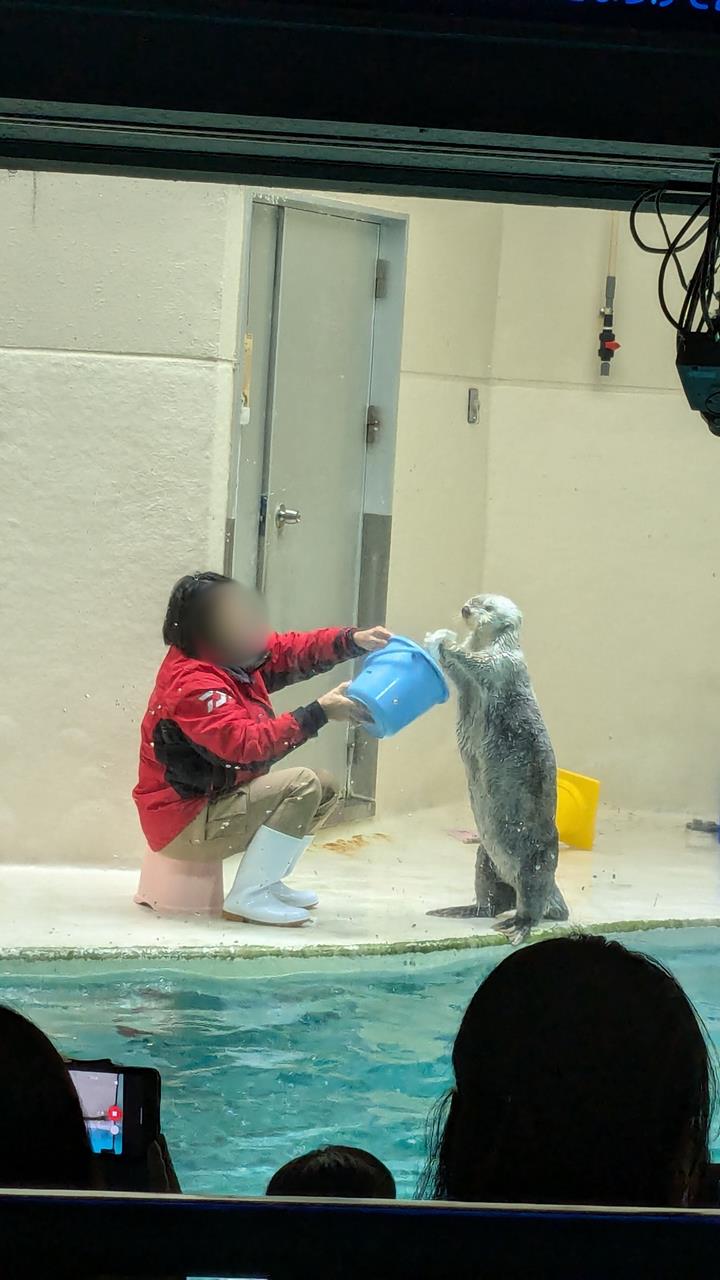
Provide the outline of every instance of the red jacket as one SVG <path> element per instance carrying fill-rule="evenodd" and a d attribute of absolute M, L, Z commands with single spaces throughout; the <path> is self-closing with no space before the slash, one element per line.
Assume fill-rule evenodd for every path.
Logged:
<path fill-rule="evenodd" d="M 145 837 L 152 850 L 163 850 L 197 815 L 208 802 L 268 772 L 271 766 L 315 735 L 328 720 L 318 702 L 275 717 L 268 694 L 297 681 L 307 679 L 361 653 L 354 641 L 354 628 L 271 635 L 267 654 L 256 671 L 232 670 L 186 656 L 173 646 L 162 662 L 141 728 L 139 779 L 133 793 Z"/>

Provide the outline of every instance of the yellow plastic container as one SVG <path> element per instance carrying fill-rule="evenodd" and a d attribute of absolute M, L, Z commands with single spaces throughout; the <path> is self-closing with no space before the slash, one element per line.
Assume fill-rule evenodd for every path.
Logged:
<path fill-rule="evenodd" d="M 557 780 L 558 796 L 556 820 L 560 842 L 577 849 L 589 851 L 594 847 L 595 827 L 600 791 L 600 784 L 598 780 L 558 768 Z"/>

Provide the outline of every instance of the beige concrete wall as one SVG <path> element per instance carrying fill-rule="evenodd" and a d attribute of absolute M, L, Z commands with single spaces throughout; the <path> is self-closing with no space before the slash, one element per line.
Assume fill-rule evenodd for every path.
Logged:
<path fill-rule="evenodd" d="M 465 595 L 481 587 L 513 594 L 525 609 L 527 654 L 563 765 L 598 774 L 608 799 L 621 805 L 715 812 L 714 642 L 718 624 L 714 506 L 717 445 L 687 408 L 675 382 L 672 335 L 657 311 L 654 261 L 641 255 L 622 232 L 618 266 L 617 329 L 623 345 L 608 382 L 600 383 L 595 352 L 609 236 L 608 214 L 452 203 L 369 199 L 409 214 L 409 250 L 388 612 L 392 627 L 421 639 L 426 629 L 453 623 Z M 0 725 L 4 764 L 0 809 L 0 859 L 133 862 L 143 848 L 129 794 L 135 778 L 138 723 L 162 648 L 158 629 L 169 581 L 193 565 L 222 563 L 244 192 L 215 186 L 3 172 L 0 176 L 0 412 L 4 547 L 4 695 Z M 449 706 L 382 746 L 378 792 L 380 812 L 403 811 L 464 796 Z M 467 390 L 481 387 L 481 421 L 467 425 Z"/>
<path fill-rule="evenodd" d="M 719 627 L 717 481 L 720 447 L 685 403 L 675 375 L 673 332 L 661 315 L 656 298 L 657 259 L 645 256 L 631 243 L 625 218 L 621 218 L 615 327 L 622 346 L 607 380 L 598 378 L 597 339 L 609 241 L 609 213 L 511 208 L 503 213 L 503 242 L 494 348 L 484 585 L 517 598 L 526 615 L 526 651 L 562 766 L 599 776 L 607 801 L 623 807 L 716 814 L 719 793 L 716 710 L 718 688 L 717 643 Z"/>
<path fill-rule="evenodd" d="M 191 566 L 222 563 L 241 219 L 232 204 L 239 194 L 214 186 L 69 176 L 0 173 L 0 404 L 3 546 L 3 694 L 0 727 L 3 761 L 0 801 L 0 858 L 6 861 L 135 861 L 143 846 L 129 794 L 136 776 L 138 725 L 162 650 L 160 630 L 168 583 Z"/>
<path fill-rule="evenodd" d="M 414 200 L 394 202 L 409 215 L 406 306 L 403 342 L 387 617 L 391 628 L 417 639 L 457 618 L 459 607 L 482 578 L 488 431 L 488 396 L 485 391 L 490 368 L 500 252 L 501 209 L 497 206 Z M 463 798 L 466 786 L 454 742 L 454 707 L 450 705 L 419 721 L 401 735 L 381 745 L 377 796 L 379 812 L 400 812 Z M 482 387 L 480 423 L 472 426 L 467 423 L 468 388 Z"/>
<path fill-rule="evenodd" d="M 244 192 L 223 187 L 86 177 L 2 173 L 0 177 L 0 283 L 5 301 L 0 323 L 6 558 L 7 688 L 0 727 L 8 761 L 0 803 L 0 857 L 6 861 L 133 861 L 143 847 L 129 795 L 136 773 L 138 723 L 162 648 L 158 629 L 169 582 L 192 566 L 221 563 L 225 513 Z M 471 428 L 466 421 L 467 389 L 488 379 L 499 255 L 500 210 L 439 202 L 389 201 L 411 216 L 389 611 L 393 627 L 419 637 L 454 612 L 465 591 L 466 568 L 457 555 L 458 531 L 475 581 L 483 555 L 482 513 L 487 441 L 487 400 L 483 397 L 481 423 Z M 449 708 L 382 749 L 379 802 L 385 812 L 462 796 L 464 784 L 452 742 L 452 713 Z"/>

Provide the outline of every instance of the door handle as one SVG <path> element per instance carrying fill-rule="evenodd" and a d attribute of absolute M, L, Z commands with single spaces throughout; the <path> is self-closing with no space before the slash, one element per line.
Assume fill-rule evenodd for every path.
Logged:
<path fill-rule="evenodd" d="M 280 504 L 276 510 L 275 517 L 276 528 L 280 531 L 288 524 L 298 524 L 301 519 L 301 514 L 299 510 L 295 509 L 286 508 L 285 504 Z"/>

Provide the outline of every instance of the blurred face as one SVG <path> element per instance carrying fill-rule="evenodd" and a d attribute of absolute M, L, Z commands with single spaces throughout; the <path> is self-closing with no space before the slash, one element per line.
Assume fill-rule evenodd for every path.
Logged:
<path fill-rule="evenodd" d="M 242 666 L 250 665 L 264 653 L 267 647 L 269 630 L 262 601 L 256 593 L 235 584 L 228 584 L 217 589 L 213 594 L 210 622 L 210 636 L 212 647 L 227 664 Z"/>

